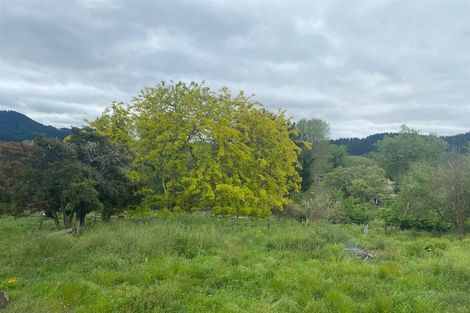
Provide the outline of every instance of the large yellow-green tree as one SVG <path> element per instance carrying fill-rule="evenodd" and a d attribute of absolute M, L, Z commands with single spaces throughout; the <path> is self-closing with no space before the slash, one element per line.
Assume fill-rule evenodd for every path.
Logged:
<path fill-rule="evenodd" d="M 157 87 L 144 89 L 129 105 L 115 104 L 98 119 L 92 123 L 98 133 L 128 144 L 134 152 L 136 168 L 135 177 L 145 183 L 147 199 L 152 199 L 156 206 L 172 209 L 177 208 L 188 210 L 208 209 L 218 213 L 241 215 L 267 216 L 275 209 L 281 209 L 288 202 L 289 193 L 299 190 L 300 178 L 296 170 L 299 165 L 297 160 L 299 149 L 289 137 L 290 121 L 282 112 L 275 114 L 261 108 L 260 104 L 251 100 L 241 92 L 234 96 L 225 88 L 216 93 L 203 84 L 172 83 L 168 85 L 162 82 Z"/>

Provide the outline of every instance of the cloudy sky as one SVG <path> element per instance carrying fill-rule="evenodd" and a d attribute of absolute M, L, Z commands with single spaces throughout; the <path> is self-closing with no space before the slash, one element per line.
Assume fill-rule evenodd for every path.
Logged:
<path fill-rule="evenodd" d="M 364 136 L 377 132 L 398 130 L 401 124 L 442 134 L 453 134 L 470 130 L 470 1 L 344 1 L 340 2 L 282 1 L 159 1 L 67 0 L 47 1 L 0 0 L 0 109 L 17 110 L 41 122 L 59 127 L 83 124 L 83 119 L 92 119 L 114 100 L 127 102 L 145 86 L 151 86 L 162 80 L 204 81 L 215 90 L 225 85 L 234 91 L 242 89 L 271 110 L 285 108 L 294 119 L 315 117 L 324 119 L 331 125 L 332 137 Z"/>

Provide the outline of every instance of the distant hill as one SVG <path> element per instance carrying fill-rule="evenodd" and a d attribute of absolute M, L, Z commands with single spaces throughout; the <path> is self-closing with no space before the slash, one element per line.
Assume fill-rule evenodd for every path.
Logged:
<path fill-rule="evenodd" d="M 375 144 L 386 136 L 390 136 L 392 137 L 398 135 L 398 133 L 379 133 L 368 136 L 364 138 L 343 138 L 332 140 L 331 139 L 331 143 L 338 145 L 343 145 L 347 147 L 349 154 L 358 156 L 362 155 L 366 155 L 374 151 L 375 151 Z M 459 153 L 465 153 L 465 148 L 470 142 L 470 132 L 451 136 L 442 136 L 440 137 L 448 143 L 448 152 Z"/>
<path fill-rule="evenodd" d="M 444 136 L 440 138 L 444 139 L 448 144 L 448 151 L 451 152 L 458 153 L 462 153 L 466 152 L 466 148 L 470 143 L 470 132 L 467 132 L 467 133 L 450 136 Z"/>
<path fill-rule="evenodd" d="M 52 137 L 62 139 L 69 134 L 70 130 L 65 128 L 60 129 L 50 126 L 44 125 L 31 119 L 25 115 L 15 111 L 0 111 L 0 141 L 20 141 L 33 139 L 36 134 L 43 134 L 48 137 Z"/>
<path fill-rule="evenodd" d="M 35 135 L 41 133 L 48 137 L 50 137 L 62 139 L 70 133 L 70 129 L 62 128 L 59 129 L 52 126 L 47 126 L 33 120 L 25 115 L 15 111 L 0 111 L 0 141 L 20 141 L 33 139 Z M 354 155 L 367 155 L 375 150 L 375 144 L 386 136 L 395 136 L 399 133 L 378 133 L 362 138 L 343 138 L 331 140 L 331 143 L 338 145 L 343 145 L 347 147 L 349 154 Z M 470 144 L 470 132 L 451 136 L 446 136 L 440 137 L 448 143 L 448 151 L 456 153 L 464 153 L 466 145 Z"/>
<path fill-rule="evenodd" d="M 347 147 L 349 154 L 358 156 L 362 155 L 366 155 L 375 150 L 375 145 L 377 141 L 383 140 L 387 135 L 392 137 L 398 135 L 398 133 L 378 133 L 376 134 L 370 135 L 364 138 L 342 138 L 334 140 L 331 140 L 332 143 L 338 145 L 343 145 Z"/>

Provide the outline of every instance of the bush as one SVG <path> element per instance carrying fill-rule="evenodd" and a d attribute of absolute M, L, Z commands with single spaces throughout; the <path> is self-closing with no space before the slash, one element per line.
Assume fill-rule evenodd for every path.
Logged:
<path fill-rule="evenodd" d="M 367 204 L 361 203 L 355 199 L 351 198 L 344 199 L 345 214 L 348 221 L 352 223 L 359 224 L 366 224 L 369 222 L 370 218 L 369 212 L 369 208 Z"/>
<path fill-rule="evenodd" d="M 393 208 L 384 208 L 379 212 L 379 217 L 384 220 L 386 226 L 394 226 L 398 227 L 403 230 L 410 229 L 424 231 L 429 231 L 443 233 L 449 232 L 453 227 L 451 224 L 444 221 L 436 214 L 430 214 L 425 217 L 419 217 L 411 215 L 406 215 Z"/>
<path fill-rule="evenodd" d="M 315 194 L 311 192 L 308 193 L 309 196 L 305 196 L 297 206 L 297 211 L 301 213 L 305 218 L 305 220 L 316 221 L 320 221 L 332 223 L 343 223 L 347 221 L 343 204 L 340 198 L 325 189 Z"/>

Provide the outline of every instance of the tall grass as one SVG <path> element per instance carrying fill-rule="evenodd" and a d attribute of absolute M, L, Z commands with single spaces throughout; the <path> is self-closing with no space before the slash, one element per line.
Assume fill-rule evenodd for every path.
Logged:
<path fill-rule="evenodd" d="M 37 231 L 35 219 L 0 218 L 0 290 L 7 290 L 12 302 L 5 312 L 269 312 L 470 312 L 470 238 L 458 239 L 451 236 L 436 237 L 426 233 L 396 232 L 385 235 L 380 225 L 371 225 L 369 234 L 363 234 L 361 227 L 352 225 L 302 224 L 292 221 L 217 218 L 206 216 L 177 215 L 172 219 L 121 220 L 86 227 L 79 237 L 54 233 L 52 224 L 47 224 L 45 230 Z M 372 260 L 363 261 L 345 252 L 344 247 L 362 247 L 377 256 Z"/>

